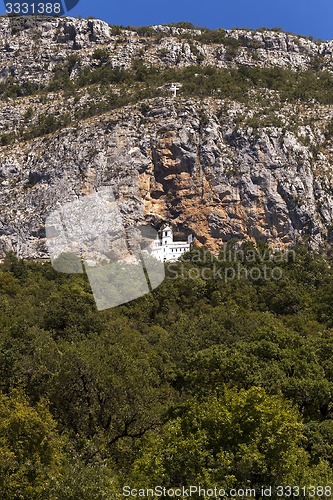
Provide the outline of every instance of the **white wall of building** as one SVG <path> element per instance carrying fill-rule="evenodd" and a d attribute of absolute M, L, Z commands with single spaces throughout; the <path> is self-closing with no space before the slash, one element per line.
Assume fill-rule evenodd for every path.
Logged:
<path fill-rule="evenodd" d="M 190 243 L 186 242 L 173 242 L 173 232 L 171 228 L 167 226 L 161 232 L 161 238 L 157 239 L 154 244 L 151 254 L 158 260 L 164 262 L 169 262 L 176 261 L 180 258 L 182 254 L 190 250 Z"/>

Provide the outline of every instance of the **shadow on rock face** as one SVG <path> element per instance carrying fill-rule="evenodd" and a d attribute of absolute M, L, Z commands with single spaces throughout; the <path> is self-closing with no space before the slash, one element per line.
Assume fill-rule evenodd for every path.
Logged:
<path fill-rule="evenodd" d="M 29 2 L 25 0 L 3 0 L 8 18 L 10 21 L 10 27 L 13 34 L 29 29 L 38 27 L 49 18 L 66 15 L 78 4 L 80 0 L 33 0 Z"/>
<path fill-rule="evenodd" d="M 20 15 L 14 16 L 10 15 L 8 16 L 9 22 L 9 28 L 11 31 L 11 35 L 15 35 L 21 32 L 41 27 L 44 22 L 45 24 L 45 16 L 18 16 Z"/>

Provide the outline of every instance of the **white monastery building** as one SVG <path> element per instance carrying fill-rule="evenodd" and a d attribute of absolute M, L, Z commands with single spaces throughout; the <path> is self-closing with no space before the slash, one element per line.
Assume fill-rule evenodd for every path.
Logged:
<path fill-rule="evenodd" d="M 161 230 L 161 237 L 156 239 L 152 246 L 151 255 L 160 261 L 165 262 L 169 262 L 176 261 L 180 258 L 182 254 L 190 250 L 191 244 L 193 240 L 192 234 L 189 236 L 187 242 L 173 242 L 173 233 L 172 229 L 168 225 Z"/>

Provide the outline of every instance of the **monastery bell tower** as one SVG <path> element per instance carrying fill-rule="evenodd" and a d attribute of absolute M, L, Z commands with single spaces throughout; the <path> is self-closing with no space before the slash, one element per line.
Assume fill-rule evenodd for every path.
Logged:
<path fill-rule="evenodd" d="M 168 226 L 166 226 L 162 231 L 162 236 L 161 241 L 162 239 L 162 245 L 169 245 L 173 243 L 173 233 L 172 229 Z"/>

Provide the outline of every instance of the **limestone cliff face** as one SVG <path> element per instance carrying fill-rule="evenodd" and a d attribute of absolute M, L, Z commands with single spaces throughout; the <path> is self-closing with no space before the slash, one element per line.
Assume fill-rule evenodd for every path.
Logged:
<path fill-rule="evenodd" d="M 281 105 L 278 114 L 282 124 L 251 127 L 248 120 L 258 111 L 256 101 L 247 105 L 220 98 L 185 98 L 181 94 L 174 100 L 166 93 L 165 97 L 150 98 L 89 118 L 81 119 L 54 132 L 29 140 L 17 140 L 0 148 L 0 256 L 11 250 L 26 258 L 42 258 L 46 256 L 44 223 L 49 213 L 64 203 L 94 192 L 104 186 L 112 186 L 121 202 L 121 208 L 128 225 L 145 220 L 158 228 L 166 221 L 171 222 L 175 229 L 184 233 L 193 233 L 199 242 L 216 250 L 222 242 L 235 238 L 267 241 L 273 245 L 289 245 L 300 239 L 306 240 L 315 249 L 333 242 L 333 145 L 324 133 L 333 117 L 332 107 L 320 105 Z M 128 30 L 116 35 L 113 29 L 101 21 L 68 19 L 46 20 L 35 26 L 13 28 L 12 20 L 2 18 L 0 22 L 2 46 L 0 54 L 2 80 L 10 75 L 16 79 L 40 82 L 52 78 L 52 68 L 75 52 L 80 54 L 84 64 L 94 65 L 91 55 L 96 48 L 107 48 L 111 56 L 111 65 L 129 67 L 139 53 L 150 65 L 192 65 L 200 53 L 205 57 L 201 64 L 220 65 L 254 64 L 298 68 L 306 67 L 317 54 L 321 53 L 328 69 L 332 63 L 331 42 L 316 44 L 308 40 L 274 32 L 253 33 L 242 30 L 227 32 L 226 37 L 243 38 L 242 47 L 233 60 L 226 60 L 223 55 L 224 47 L 195 43 L 197 47 L 193 55 L 193 45 L 180 37 L 189 32 L 178 28 L 154 27 L 156 38 L 146 38 Z M 31 113 L 59 113 L 84 106 L 88 97 L 83 93 L 71 97 L 55 92 L 42 99 L 35 95 L 4 100 L 0 104 L 2 133 L 12 133 L 35 122 Z"/>
<path fill-rule="evenodd" d="M 97 47 L 104 47 L 110 52 L 112 66 L 130 68 L 134 59 L 140 57 L 145 62 L 159 66 L 175 66 L 180 67 L 189 66 L 197 63 L 219 67 L 228 67 L 238 65 L 246 65 L 264 67 L 282 67 L 296 69 L 304 69 L 309 66 L 315 57 L 319 55 L 323 58 L 322 64 L 324 68 L 333 69 L 333 41 L 319 43 L 300 36 L 267 30 L 255 31 L 239 29 L 225 31 L 225 42 L 206 43 L 204 38 L 201 42 L 202 30 L 188 30 L 174 27 L 158 26 L 151 27 L 149 35 L 127 29 L 118 30 L 102 21 L 89 19 L 83 20 L 68 18 L 43 18 L 29 21 L 16 18 L 2 18 L 0 25 L 1 77 L 10 76 L 40 82 L 51 76 L 52 70 L 57 63 L 65 61 L 73 53 L 81 55 L 83 65 L 92 66 L 91 55 Z"/>

